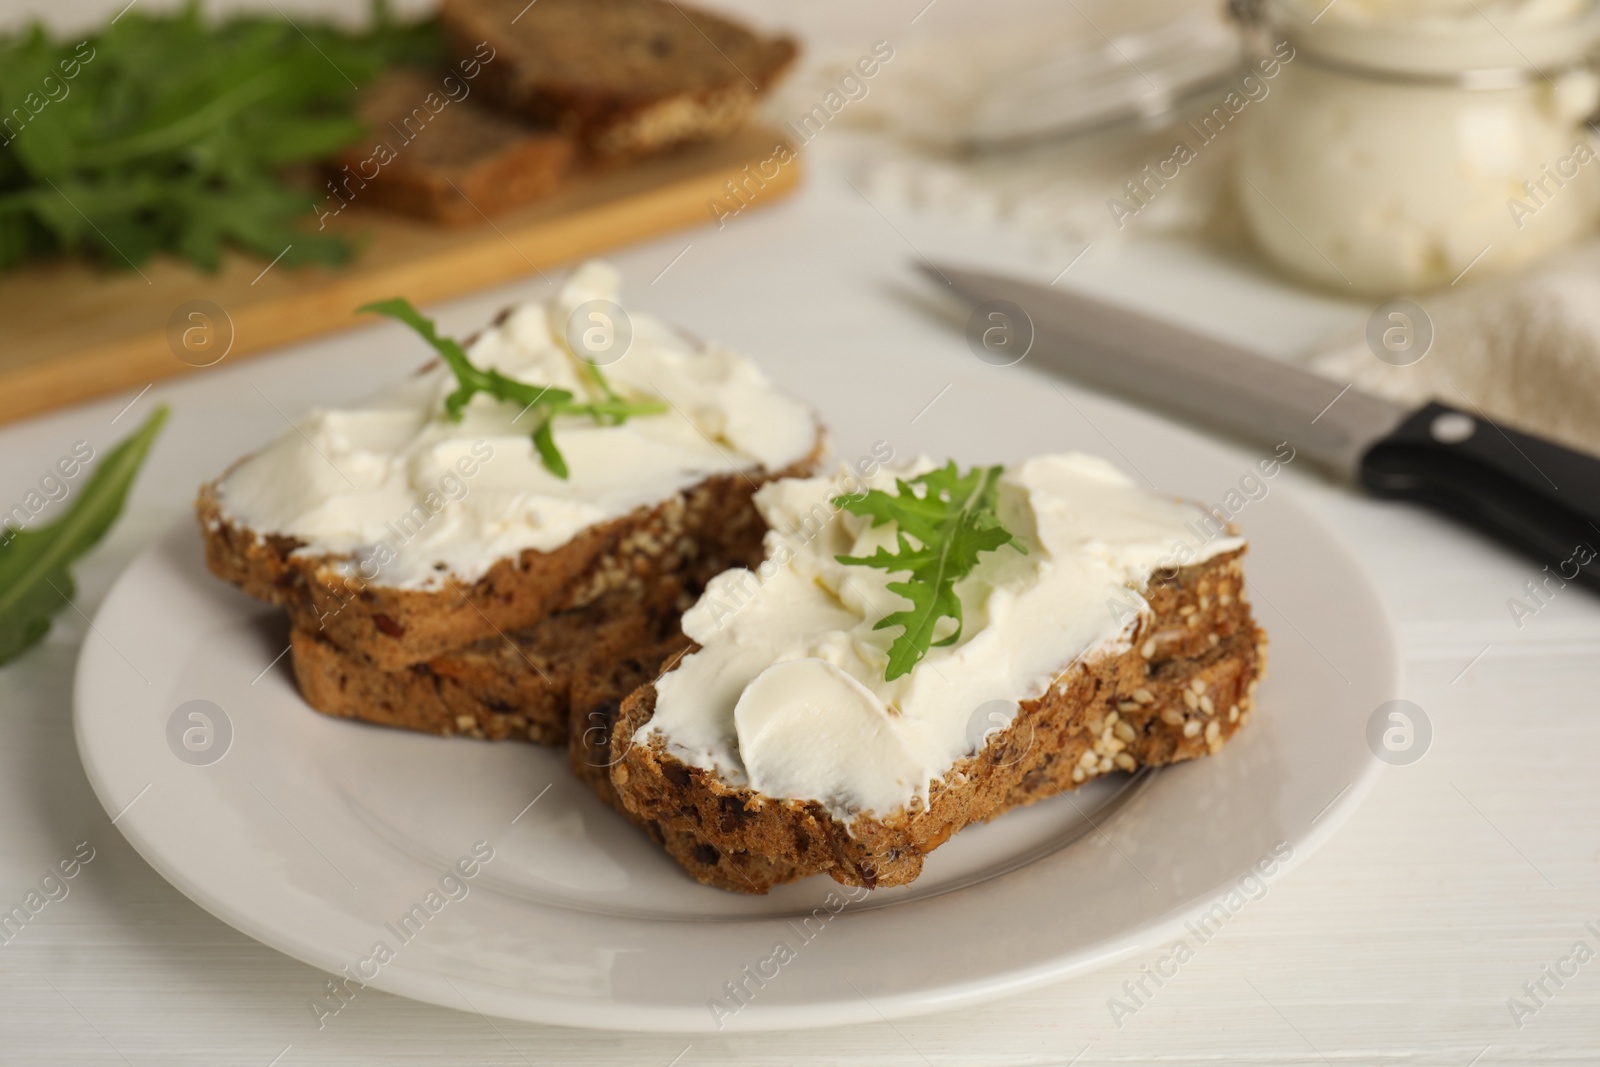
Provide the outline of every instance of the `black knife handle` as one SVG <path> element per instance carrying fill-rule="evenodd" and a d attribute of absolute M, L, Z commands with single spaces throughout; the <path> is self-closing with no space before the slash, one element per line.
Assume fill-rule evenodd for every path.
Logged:
<path fill-rule="evenodd" d="M 1362 457 L 1359 471 L 1360 483 L 1377 495 L 1421 502 L 1472 524 L 1530 557 L 1563 580 L 1580 580 L 1600 589 L 1600 459 L 1493 423 L 1444 405 L 1431 403 L 1409 416 L 1398 428 L 1372 446 Z"/>

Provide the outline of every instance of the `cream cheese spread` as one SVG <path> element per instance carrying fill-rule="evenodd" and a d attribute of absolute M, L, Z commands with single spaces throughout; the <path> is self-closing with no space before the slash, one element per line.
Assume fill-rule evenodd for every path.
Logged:
<path fill-rule="evenodd" d="M 1244 216 L 1264 253 L 1294 274 L 1347 292 L 1386 294 L 1452 285 L 1472 270 L 1473 280 L 1532 261 L 1591 231 L 1600 209 L 1600 168 L 1586 123 L 1600 96 L 1600 83 L 1586 58 L 1600 37 L 1600 8 L 1591 0 L 1268 0 L 1270 31 L 1292 46 L 1270 101 L 1252 110 L 1242 125 L 1237 189 Z"/>
<path fill-rule="evenodd" d="M 755 495 L 768 526 L 765 563 L 757 570 L 735 569 L 718 576 L 683 618 L 683 631 L 702 647 L 658 680 L 655 713 L 632 740 L 645 745 L 658 736 L 673 756 L 773 797 L 818 800 L 843 819 L 868 810 L 884 815 L 928 794 L 930 784 L 983 744 L 975 713 L 986 727 L 995 702 L 1014 704 L 1040 698 L 1078 657 L 1126 646 L 1139 616 L 1150 610 L 1139 595 L 1153 575 L 1238 548 L 1243 544 L 1197 506 L 1143 491 L 1104 460 L 1078 453 L 1037 457 L 1008 468 L 1000 481 L 998 513 L 1027 554 L 1006 546 L 988 554 L 957 588 L 965 623 L 955 645 L 933 648 L 910 673 L 886 682 L 887 653 L 898 629 L 873 630 L 876 622 L 905 603 L 886 586 L 904 575 L 837 562 L 837 554 L 863 556 L 894 544 L 895 530 L 831 506 L 833 497 L 868 486 L 893 491 L 894 477 L 911 477 L 933 467 L 927 459 L 857 478 L 856 472 L 770 483 Z"/>
<path fill-rule="evenodd" d="M 602 371 L 614 390 L 630 400 L 663 400 L 664 413 L 631 417 L 621 425 L 600 425 L 587 416 L 562 415 L 554 423 L 554 436 L 571 472 L 564 481 L 545 469 L 530 439 L 533 426 L 518 406 L 480 393 L 467 405 L 460 423 L 447 419 L 442 403 L 457 384 L 447 366 L 434 365 L 357 406 L 312 410 L 267 447 L 242 461 L 224 477 L 217 490 L 224 518 L 260 533 L 290 536 L 305 543 L 299 552 L 339 557 L 370 584 L 427 589 L 446 578 L 474 581 L 496 561 L 526 549 L 555 550 L 588 528 L 664 499 L 713 475 L 736 470 L 779 470 L 808 456 L 816 445 L 818 424 L 808 407 L 781 391 L 749 360 L 717 345 L 701 345 L 648 315 L 618 309 L 619 274 L 607 264 L 592 262 L 578 269 L 550 301 L 523 303 L 466 348 L 473 363 L 520 380 L 572 391 L 580 399 L 602 400 L 592 374 L 565 340 L 572 315 L 604 300 L 608 319 L 626 318 L 632 343 Z M 407 354 L 421 347 L 408 336 L 400 344 Z"/>

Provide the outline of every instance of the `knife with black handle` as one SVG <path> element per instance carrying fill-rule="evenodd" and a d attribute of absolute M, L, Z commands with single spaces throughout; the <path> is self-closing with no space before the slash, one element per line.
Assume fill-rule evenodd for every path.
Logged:
<path fill-rule="evenodd" d="M 1285 440 L 1336 476 L 1357 483 L 1376 495 L 1421 503 L 1470 524 L 1523 553 L 1564 580 L 1578 580 L 1600 589 L 1600 459 L 1531 435 L 1500 426 L 1481 416 L 1433 402 L 1415 410 L 1178 326 L 1085 295 L 975 270 L 929 264 L 924 274 L 980 307 L 1024 357 L 1091 385 L 1149 403 L 1221 431 L 1273 445 Z"/>

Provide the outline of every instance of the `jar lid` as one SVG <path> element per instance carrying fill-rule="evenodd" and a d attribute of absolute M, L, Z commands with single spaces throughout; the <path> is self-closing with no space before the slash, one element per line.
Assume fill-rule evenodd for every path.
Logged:
<path fill-rule="evenodd" d="M 1545 73 L 1586 59 L 1600 41 L 1600 3 L 1595 0 L 1264 0 L 1255 11 L 1268 30 L 1287 39 L 1295 48 L 1342 65 L 1402 75 L 1433 76 L 1480 72 Z"/>

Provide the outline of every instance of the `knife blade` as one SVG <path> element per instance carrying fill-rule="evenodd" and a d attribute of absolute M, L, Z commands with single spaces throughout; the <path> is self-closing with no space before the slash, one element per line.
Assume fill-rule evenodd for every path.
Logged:
<path fill-rule="evenodd" d="M 1423 504 L 1480 529 L 1545 566 L 1544 589 L 1576 579 L 1600 588 L 1600 459 L 1443 404 L 1429 403 L 1415 410 L 1171 323 L 1086 295 L 978 270 L 930 263 L 917 265 L 932 281 L 979 306 L 974 337 L 995 326 L 1029 360 L 1101 389 L 1133 398 L 1225 433 L 1268 444 L 1287 441 L 1335 476 L 1353 481 L 1374 494 Z"/>

